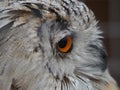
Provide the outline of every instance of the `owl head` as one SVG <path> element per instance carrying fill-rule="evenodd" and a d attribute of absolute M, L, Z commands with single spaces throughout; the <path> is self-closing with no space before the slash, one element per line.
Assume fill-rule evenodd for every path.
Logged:
<path fill-rule="evenodd" d="M 79 0 L 41 0 L 34 2 L 33 1 L 17 3 L 4 10 L 1 10 L 0 19 L 0 41 L 1 39 L 0 46 L 1 44 L 0 50 L 4 52 L 1 53 L 3 54 L 2 59 L 10 61 L 7 62 L 12 63 L 12 66 L 8 66 L 13 69 L 14 73 L 14 77 L 15 81 L 19 81 L 18 83 L 26 84 L 30 80 L 34 81 L 33 77 L 39 78 L 37 82 L 41 81 L 43 84 L 42 80 L 46 77 L 51 77 L 55 79 L 55 80 L 68 81 L 68 77 L 74 77 L 78 78 L 85 77 L 91 78 L 98 79 L 106 69 L 107 64 L 106 59 L 106 55 L 102 43 L 102 33 L 97 26 L 97 22 L 93 13 L 86 5 Z"/>

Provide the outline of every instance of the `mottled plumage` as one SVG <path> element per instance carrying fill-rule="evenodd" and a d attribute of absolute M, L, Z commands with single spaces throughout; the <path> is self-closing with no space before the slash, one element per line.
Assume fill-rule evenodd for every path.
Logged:
<path fill-rule="evenodd" d="M 79 0 L 41 0 L 37 1 L 25 1 L 16 3 L 0 11 L 0 90 L 111 90 L 118 90 L 116 83 L 112 78 L 109 73 L 107 67 L 107 63 L 106 56 L 102 42 L 102 33 L 97 26 L 97 22 L 93 13 L 86 5 Z M 66 46 L 67 40 L 70 41 L 68 44 L 71 43 L 67 49 L 62 48 Z"/>

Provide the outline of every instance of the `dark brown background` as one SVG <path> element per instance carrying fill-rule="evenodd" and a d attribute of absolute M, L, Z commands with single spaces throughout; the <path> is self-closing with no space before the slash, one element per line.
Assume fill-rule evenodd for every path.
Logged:
<path fill-rule="evenodd" d="M 89 8 L 93 10 L 93 11 L 96 16 L 97 20 L 99 20 L 99 24 L 101 28 L 102 31 L 103 29 L 104 34 L 103 34 L 105 38 L 104 40 L 105 46 L 107 50 L 108 54 L 108 60 L 110 72 L 112 76 L 116 79 L 120 87 L 120 0 L 83 0 L 88 6 Z"/>

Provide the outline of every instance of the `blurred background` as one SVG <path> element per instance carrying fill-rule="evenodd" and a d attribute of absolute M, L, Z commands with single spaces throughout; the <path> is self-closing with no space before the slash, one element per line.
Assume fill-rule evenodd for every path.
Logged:
<path fill-rule="evenodd" d="M 96 16 L 97 20 L 99 20 L 99 26 L 100 26 L 104 33 L 103 34 L 105 38 L 104 41 L 104 43 L 108 53 L 108 59 L 110 72 L 112 76 L 116 79 L 120 87 L 120 0 L 83 0 L 88 6 L 89 8 L 93 10 L 93 11 Z"/>
<path fill-rule="evenodd" d="M 120 0 L 81 0 L 86 3 L 89 8 L 93 10 L 93 11 L 96 16 L 97 20 L 99 20 L 99 25 L 101 29 L 104 33 L 103 34 L 105 38 L 104 41 L 105 46 L 108 53 L 108 59 L 110 72 L 112 76 L 116 79 L 120 87 Z M 0 7 L 6 6 L 8 5 L 8 1 L 11 1 L 11 3 L 15 1 L 18 1 L 16 0 L 0 0 Z"/>

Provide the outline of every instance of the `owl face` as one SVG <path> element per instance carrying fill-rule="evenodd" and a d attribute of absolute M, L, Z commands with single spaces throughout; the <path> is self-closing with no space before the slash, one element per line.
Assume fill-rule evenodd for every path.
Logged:
<path fill-rule="evenodd" d="M 104 51 L 99 51 L 101 47 L 102 49 L 101 42 L 101 41 L 98 35 L 98 38 L 96 33 L 95 35 L 96 32 L 93 31 L 90 36 L 89 32 L 90 33 L 93 30 L 98 29 L 95 27 L 93 27 L 89 29 L 85 30 L 77 30 L 69 25 L 69 22 L 65 21 L 58 21 L 54 20 L 52 21 L 47 21 L 41 25 L 37 32 L 40 39 L 40 47 L 44 55 L 44 61 L 45 61 L 44 65 L 48 68 L 50 73 L 55 77 L 59 78 L 61 80 L 67 75 L 73 75 L 78 73 L 78 71 L 80 75 L 80 72 L 84 74 L 88 72 L 89 71 L 94 70 L 91 73 L 91 75 L 96 73 L 96 72 L 94 73 L 94 71 L 99 70 L 99 72 L 103 72 L 106 67 L 107 66 L 103 63 L 105 57 L 101 56 L 104 55 Z M 99 59 L 97 58 L 100 57 Z M 96 36 L 96 40 L 95 38 Z M 84 72 L 81 72 L 82 71 Z"/>
<path fill-rule="evenodd" d="M 84 81 L 86 77 L 91 78 L 98 79 L 101 74 L 106 70 L 106 56 L 103 48 L 101 38 L 102 40 L 101 32 L 97 26 L 97 22 L 95 19 L 94 15 L 91 10 L 87 8 L 87 6 L 78 0 L 74 0 L 66 1 L 67 0 L 57 1 L 53 0 L 53 1 L 46 0 L 38 3 L 28 2 L 24 2 L 16 5 L 12 8 L 8 8 L 5 12 L 3 10 L 3 16 L 0 16 L 0 19 L 6 21 L 0 27 L 1 31 L 0 35 L 1 43 L 0 41 L 1 46 L 0 50 L 4 52 L 1 53 L 4 54 L 1 58 L 6 61 L 9 59 L 8 63 L 13 63 L 13 65 L 8 65 L 14 72 L 13 78 L 15 83 L 17 82 L 16 86 L 20 87 L 25 86 L 24 88 L 29 88 L 26 90 L 35 90 L 30 88 L 35 88 L 39 87 L 40 88 L 44 87 L 44 85 L 49 86 L 51 82 L 55 83 L 58 79 L 58 83 L 63 82 L 63 83 L 68 82 L 66 83 L 75 82 L 72 78 L 78 79 L 79 84 Z M 69 89 L 71 90 L 79 90 L 77 89 Z M 49 90 L 47 89 L 40 89 L 43 90 Z M 48 80 L 48 83 L 44 82 Z M 32 80 L 32 82 L 28 81 Z M 52 90 L 54 89 L 49 89 Z"/>

